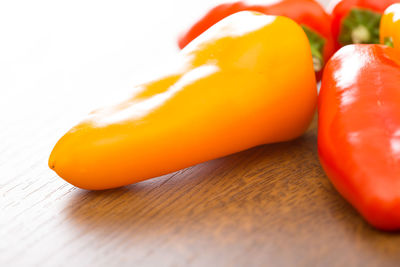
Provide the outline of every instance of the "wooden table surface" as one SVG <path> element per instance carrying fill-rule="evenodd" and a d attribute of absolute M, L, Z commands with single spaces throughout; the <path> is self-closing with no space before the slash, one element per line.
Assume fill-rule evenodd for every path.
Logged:
<path fill-rule="evenodd" d="M 130 87 L 173 60 L 177 51 L 174 41 L 180 30 L 189 24 L 196 15 L 211 6 L 212 1 L 174 1 L 174 5 L 167 1 L 159 1 L 155 10 L 153 1 L 134 5 L 132 1 L 98 2 L 94 7 L 90 2 L 77 0 L 64 3 L 56 1 L 5 1 L 0 4 L 0 34 L 7 42 L 0 42 L 0 188 L 0 266 L 400 266 L 400 235 L 393 233 L 389 234 L 372 229 L 334 189 L 321 168 L 318 160 L 316 120 L 304 136 L 292 142 L 262 146 L 230 156 L 201 164 L 175 173 L 119 189 L 97 192 L 80 190 L 66 183 L 47 167 L 47 160 L 53 145 L 64 132 L 94 107 L 112 100 L 131 91 Z"/>

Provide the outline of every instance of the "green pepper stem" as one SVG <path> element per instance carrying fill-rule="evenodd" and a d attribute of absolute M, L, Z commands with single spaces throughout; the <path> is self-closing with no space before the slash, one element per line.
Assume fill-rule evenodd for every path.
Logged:
<path fill-rule="evenodd" d="M 322 59 L 315 56 L 313 56 L 313 61 L 314 71 L 317 72 L 321 71 L 323 67 L 323 61 Z"/>
<path fill-rule="evenodd" d="M 388 46 L 393 48 L 394 46 L 393 40 L 392 37 L 385 37 L 384 40 L 384 44 Z"/>
<path fill-rule="evenodd" d="M 369 30 L 364 26 L 360 25 L 353 29 L 351 35 L 353 43 L 358 44 L 364 43 L 369 41 L 371 38 Z"/>
<path fill-rule="evenodd" d="M 313 30 L 304 25 L 301 25 L 303 29 L 306 34 L 310 44 L 311 52 L 313 61 L 314 71 L 317 72 L 321 71 L 323 69 L 324 65 L 323 52 L 325 44 L 326 41 L 324 37 L 323 37 Z"/>
<path fill-rule="evenodd" d="M 381 18 L 381 14 L 371 10 L 358 8 L 353 8 L 349 13 L 344 19 L 342 23 L 338 42 L 339 41 L 342 45 L 346 45 L 356 43 L 360 43 L 377 44 L 380 42 L 379 35 L 380 22 Z"/>

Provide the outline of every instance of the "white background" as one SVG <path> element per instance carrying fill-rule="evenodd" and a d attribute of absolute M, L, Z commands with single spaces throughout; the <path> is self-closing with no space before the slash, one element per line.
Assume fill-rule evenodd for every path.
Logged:
<path fill-rule="evenodd" d="M 153 73 L 168 67 L 178 50 L 176 43 L 177 36 L 209 8 L 224 1 L 203 0 L 199 1 L 180 0 L 158 1 L 119 0 L 115 1 L 91 1 L 83 0 L 57 1 L 51 0 L 27 1 L 0 1 L 0 120 L 15 120 L 27 116 L 26 112 L 34 113 L 40 117 L 43 113 L 70 110 L 68 126 L 94 107 L 131 92 L 133 85 L 152 78 Z M 4 116 L 12 112 L 15 116 Z"/>

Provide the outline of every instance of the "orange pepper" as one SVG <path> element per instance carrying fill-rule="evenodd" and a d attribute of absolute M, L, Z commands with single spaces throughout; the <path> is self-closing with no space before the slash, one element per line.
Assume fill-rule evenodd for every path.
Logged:
<path fill-rule="evenodd" d="M 383 16 L 382 16 L 380 28 L 380 42 L 389 46 L 396 48 L 400 48 L 400 4 L 393 4 L 386 9 Z"/>
<path fill-rule="evenodd" d="M 49 166 L 68 182 L 80 188 L 95 190 L 119 187 L 162 175 L 206 161 L 264 144 L 291 140 L 303 134 L 313 117 L 317 99 L 316 84 L 310 47 L 307 37 L 301 27 L 288 18 L 271 16 L 245 11 L 230 16 L 219 22 L 197 38 L 181 51 L 178 58 L 180 67 L 176 72 L 139 86 L 140 92 L 120 104 L 95 111 L 85 120 L 73 128 L 58 141 L 50 156 Z"/>

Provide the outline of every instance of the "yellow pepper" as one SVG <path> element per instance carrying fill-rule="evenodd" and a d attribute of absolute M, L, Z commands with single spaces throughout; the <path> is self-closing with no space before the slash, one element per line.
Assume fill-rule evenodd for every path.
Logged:
<path fill-rule="evenodd" d="M 53 149 L 49 161 L 49 166 L 68 182 L 80 188 L 95 190 L 119 187 L 162 175 L 206 161 L 264 144 L 291 140 L 303 134 L 313 117 L 317 98 L 316 84 L 310 47 L 307 37 L 301 27 L 288 18 L 271 16 L 245 11 L 230 16 L 216 24 L 188 45 L 178 56 L 179 70 L 148 83 L 139 85 L 140 92 L 120 104 L 95 111 L 61 138 Z"/>
<path fill-rule="evenodd" d="M 380 32 L 380 43 L 396 48 L 400 48 L 400 4 L 393 4 L 386 9 L 381 19 Z"/>

